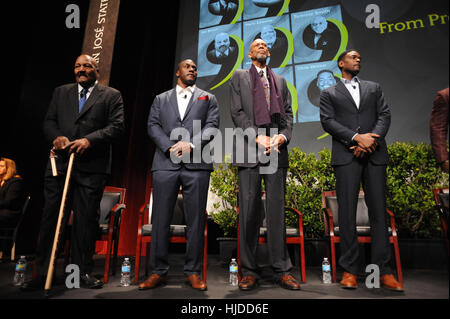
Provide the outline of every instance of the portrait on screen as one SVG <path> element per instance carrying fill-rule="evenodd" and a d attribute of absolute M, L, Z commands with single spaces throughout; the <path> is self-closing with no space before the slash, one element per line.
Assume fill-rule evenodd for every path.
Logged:
<path fill-rule="evenodd" d="M 228 71 L 235 65 L 238 54 L 238 45 L 231 35 L 241 38 L 241 24 L 234 24 L 232 25 L 225 25 L 204 29 L 199 31 L 198 60 L 197 64 L 198 68 L 198 77 L 202 77 L 214 75 Z"/>
<path fill-rule="evenodd" d="M 290 35 L 289 21 L 288 16 L 285 15 L 280 17 L 272 17 L 244 22 L 244 50 L 246 54 L 244 56 L 244 68 L 249 68 L 251 64 L 251 60 L 247 56 L 251 43 L 256 39 L 261 38 L 266 42 L 271 55 L 266 63 L 272 68 L 278 68 L 287 57 L 289 46 L 288 35 Z M 290 64 L 293 59 L 289 58 L 286 64 Z"/>
<path fill-rule="evenodd" d="M 320 121 L 320 92 L 325 89 L 335 84 L 340 79 L 335 75 L 340 74 L 336 61 L 329 61 L 327 62 L 323 62 L 307 64 L 296 65 L 295 68 L 296 84 L 299 108 L 296 122 L 313 122 Z"/>
<path fill-rule="evenodd" d="M 239 21 L 241 17 L 236 17 L 238 13 L 239 5 L 239 0 L 201 0 L 200 5 L 200 20 L 199 27 L 202 28 L 209 27 L 217 25 L 230 24 L 234 20 Z"/>
<path fill-rule="evenodd" d="M 288 6 L 284 6 L 290 1 L 286 0 L 245 0 L 244 11 L 244 19 L 246 20 L 265 17 L 269 17 L 279 15 L 288 12 Z M 283 12 L 281 12 L 284 7 L 287 9 Z"/>
<path fill-rule="evenodd" d="M 318 72 L 316 78 L 311 81 L 308 87 L 307 92 L 309 101 L 314 105 L 318 107 L 320 106 L 320 93 L 327 88 L 335 84 L 336 84 L 338 78 L 335 76 L 331 70 L 323 69 Z"/>
<path fill-rule="evenodd" d="M 337 24 L 342 22 L 341 7 L 338 5 L 323 8 L 299 12 L 291 14 L 293 28 L 294 54 L 295 63 L 305 63 L 327 61 L 333 60 L 337 54 L 342 40 L 341 33 Z"/>

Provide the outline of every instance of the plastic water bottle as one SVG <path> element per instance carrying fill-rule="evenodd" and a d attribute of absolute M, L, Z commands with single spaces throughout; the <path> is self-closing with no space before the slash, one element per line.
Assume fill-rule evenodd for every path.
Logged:
<path fill-rule="evenodd" d="M 130 278 L 131 266 L 129 259 L 130 258 L 125 258 L 122 264 L 121 271 L 121 275 L 120 286 L 127 287 L 125 286 L 130 286 L 130 282 L 131 282 Z"/>
<path fill-rule="evenodd" d="M 230 272 L 229 279 L 229 284 L 232 286 L 237 286 L 238 284 L 238 263 L 237 263 L 235 258 L 233 258 L 230 263 L 229 268 L 229 274 Z"/>
<path fill-rule="evenodd" d="M 323 282 L 325 284 L 330 284 L 332 283 L 331 276 L 331 267 L 327 257 L 325 257 L 322 263 Z"/>
<path fill-rule="evenodd" d="M 25 280 L 25 277 L 27 265 L 26 257 L 25 256 L 21 256 L 17 263 L 16 262 L 15 273 L 13 283 L 16 286 L 22 286 Z"/>

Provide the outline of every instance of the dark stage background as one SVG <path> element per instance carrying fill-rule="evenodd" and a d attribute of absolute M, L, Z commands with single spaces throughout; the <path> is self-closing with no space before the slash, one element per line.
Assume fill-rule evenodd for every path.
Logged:
<path fill-rule="evenodd" d="M 89 1 L 66 1 L 37 1 L 14 2 L 2 11 L 3 54 L 5 59 L 2 64 L 4 95 L 2 106 L 0 130 L 1 136 L 0 156 L 14 159 L 31 195 L 31 204 L 20 232 L 17 253 L 33 254 L 36 245 L 43 204 L 43 177 L 50 147 L 43 139 L 42 124 L 54 88 L 63 84 L 74 82 L 73 67 L 76 58 L 81 52 L 89 5 Z M 150 164 L 153 147 L 146 133 L 146 123 L 149 109 L 155 95 L 171 88 L 174 80 L 173 67 L 174 63 L 179 1 L 121 1 L 110 80 L 109 85 L 121 91 L 124 100 L 127 134 L 115 147 L 112 173 L 109 185 L 127 188 L 127 210 L 122 220 L 121 239 L 119 254 L 134 254 L 136 243 L 138 208 L 144 203 L 147 168 Z M 66 29 L 65 20 L 68 15 L 65 11 L 67 4 L 78 4 L 81 14 L 79 29 Z M 14 25 L 6 17 L 19 14 Z"/>
<path fill-rule="evenodd" d="M 392 122 L 387 141 L 429 142 L 428 121 L 436 91 L 448 86 L 449 51 L 448 28 L 448 1 L 390 0 L 292 0 L 277 21 L 260 15 L 256 9 L 244 10 L 240 19 L 230 26 L 219 26 L 220 19 L 208 19 L 204 10 L 209 0 L 130 1 L 121 0 L 110 79 L 109 85 L 121 91 L 124 99 L 127 133 L 114 149 L 113 171 L 108 184 L 127 188 L 127 209 L 122 221 L 119 255 L 133 255 L 135 251 L 138 209 L 145 202 L 145 189 L 152 183 L 148 172 L 154 147 L 147 136 L 146 125 L 149 109 L 154 96 L 173 87 L 175 63 L 187 57 L 198 60 L 199 71 L 204 72 L 208 62 L 202 55 L 209 42 L 199 43 L 199 33 L 219 27 L 215 32 L 226 31 L 235 34 L 236 41 L 243 40 L 243 62 L 238 67 L 248 67 L 246 60 L 249 42 L 256 33 L 252 28 L 256 21 L 269 21 L 288 35 L 292 34 L 292 58 L 276 71 L 289 77 L 297 91 L 299 112 L 308 102 L 305 95 L 306 85 L 312 78 L 308 69 L 331 68 L 336 72 L 333 61 L 318 61 L 312 51 L 310 60 L 296 41 L 307 24 L 302 20 L 323 8 L 335 7 L 331 18 L 341 21 L 348 31 L 347 48 L 357 48 L 363 57 L 361 78 L 380 82 L 392 111 Z M 31 204 L 20 232 L 17 253 L 33 254 L 37 240 L 43 203 L 43 176 L 50 146 L 44 141 L 41 127 L 54 87 L 74 81 L 73 70 L 74 61 L 81 51 L 89 5 L 89 0 L 12 2 L 1 14 L 3 48 L 2 69 L 3 85 L 0 130 L 1 138 L 0 155 L 14 159 L 32 197 Z M 308 153 L 331 147 L 330 136 L 316 139 L 324 134 L 318 121 L 302 120 L 298 113 L 290 147 L 297 146 Z M 380 29 L 366 28 L 365 19 L 369 14 L 364 11 L 368 4 L 377 4 L 381 10 L 380 22 L 397 23 L 420 19 L 424 21 L 424 28 L 380 34 Z M 228 82 L 210 91 L 217 96 L 220 105 L 221 129 L 232 126 L 228 105 Z M 65 25 L 67 4 L 78 4 L 81 14 L 81 25 L 79 29 L 68 29 Z M 428 14 L 447 15 L 446 23 L 429 26 Z M 199 78 L 198 85 L 207 90 L 215 75 L 208 74 Z M 8 18 L 14 15 L 14 23 Z"/>

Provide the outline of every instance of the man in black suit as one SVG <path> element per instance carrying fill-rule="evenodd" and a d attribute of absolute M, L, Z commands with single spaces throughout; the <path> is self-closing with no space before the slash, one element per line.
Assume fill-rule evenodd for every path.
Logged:
<path fill-rule="evenodd" d="M 390 111 L 379 84 L 374 82 L 362 80 L 356 77 L 360 70 L 360 54 L 354 50 L 347 50 L 338 57 L 338 65 L 342 73 L 342 80 L 321 92 L 320 101 L 320 114 L 322 126 L 332 137 L 332 156 L 331 163 L 334 168 L 336 179 L 336 189 L 339 206 L 339 216 L 341 256 L 339 262 L 344 269 L 344 273 L 340 287 L 353 289 L 357 288 L 356 277 L 358 269 L 358 256 L 359 250 L 356 229 L 356 215 L 357 201 L 361 181 L 365 194 L 365 198 L 369 211 L 372 242 L 372 263 L 378 265 L 380 270 L 380 279 L 384 286 L 395 291 L 402 291 L 403 287 L 393 276 L 389 264 L 391 257 L 391 253 L 385 220 L 386 208 L 385 194 L 386 180 L 386 167 L 388 163 L 388 154 L 385 138 L 390 125 Z"/>
<path fill-rule="evenodd" d="M 76 60 L 74 67 L 76 82 L 55 88 L 43 126 L 45 136 L 57 154 L 56 162 L 58 175 L 53 177 L 50 162 L 45 173 L 44 190 L 45 202 L 40 231 L 40 237 L 36 253 L 37 278 L 21 287 L 23 291 L 42 289 L 49 262 L 58 216 L 68 162 L 68 154 L 75 152 L 75 157 L 66 207 L 66 221 L 69 212 L 73 210 L 73 220 L 71 237 L 72 263 L 79 265 L 81 277 L 81 286 L 87 288 L 101 288 L 103 283 L 91 275 L 94 265 L 93 258 L 98 227 L 100 203 L 111 167 L 111 144 L 124 133 L 124 125 L 123 102 L 120 92 L 110 87 L 104 86 L 98 83 L 99 71 L 96 60 L 88 55 L 81 55 Z"/>
<path fill-rule="evenodd" d="M 256 253 L 262 209 L 261 202 L 261 183 L 264 178 L 266 190 L 266 216 L 268 232 L 268 248 L 275 279 L 284 289 L 300 290 L 300 285 L 290 273 L 292 266 L 286 245 L 286 234 L 284 204 L 286 172 L 289 165 L 287 145 L 292 135 L 293 117 L 289 92 L 284 78 L 275 74 L 266 64 L 267 59 L 270 55 L 267 45 L 262 39 L 255 39 L 250 47 L 249 58 L 253 61 L 250 70 L 236 70 L 230 80 L 231 116 L 236 128 L 233 152 L 233 164 L 238 167 L 239 199 L 240 253 L 241 268 L 243 277 L 239 284 L 240 290 L 252 290 L 257 284 L 259 277 L 256 260 Z M 270 156 L 268 166 L 266 161 L 265 154 Z M 262 149 L 264 154 L 257 149 Z"/>
<path fill-rule="evenodd" d="M 209 184 L 210 173 L 213 169 L 212 161 L 201 156 L 209 152 L 203 151 L 217 131 L 219 124 L 219 108 L 215 96 L 196 87 L 195 83 L 197 78 L 197 66 L 192 60 L 188 59 L 179 63 L 176 75 L 178 79 L 176 87 L 157 96 L 152 104 L 148 120 L 148 134 L 156 145 L 152 168 L 153 196 L 152 221 L 152 239 L 150 257 L 150 266 L 153 273 L 138 288 L 142 290 L 154 288 L 165 282 L 169 267 L 168 261 L 169 229 L 180 186 L 182 187 L 184 210 L 187 227 L 187 245 L 184 272 L 187 283 L 197 290 L 207 290 L 207 285 L 199 276 L 202 267 L 203 253 L 205 214 Z"/>

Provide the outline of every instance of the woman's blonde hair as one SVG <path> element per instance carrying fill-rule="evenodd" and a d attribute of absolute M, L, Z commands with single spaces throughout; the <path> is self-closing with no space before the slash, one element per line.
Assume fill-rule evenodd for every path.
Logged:
<path fill-rule="evenodd" d="M 19 177 L 21 176 L 17 175 L 16 165 L 14 161 L 10 159 L 1 157 L 3 158 L 0 158 L 0 161 L 4 161 L 6 165 L 6 173 L 2 180 L 5 181 L 13 177 Z"/>

